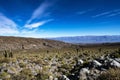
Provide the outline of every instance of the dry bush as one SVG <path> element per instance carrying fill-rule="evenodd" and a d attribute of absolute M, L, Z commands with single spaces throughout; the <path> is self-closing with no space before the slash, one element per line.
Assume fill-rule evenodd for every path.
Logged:
<path fill-rule="evenodd" d="M 103 73 L 99 76 L 97 80 L 120 80 L 120 69 L 109 69 L 107 72 Z"/>

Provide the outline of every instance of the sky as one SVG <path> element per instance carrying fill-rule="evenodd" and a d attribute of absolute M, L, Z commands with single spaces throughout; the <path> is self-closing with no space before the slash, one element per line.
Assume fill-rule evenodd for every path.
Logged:
<path fill-rule="evenodd" d="M 101 35 L 120 35 L 120 0 L 0 0 L 0 36 L 11 36 L 30 37 L 42 38 L 51 37 L 57 37 L 72 36 Z"/>

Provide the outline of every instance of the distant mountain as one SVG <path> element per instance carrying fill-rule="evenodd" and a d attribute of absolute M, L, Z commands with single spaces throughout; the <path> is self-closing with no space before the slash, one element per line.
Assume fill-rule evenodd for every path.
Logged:
<path fill-rule="evenodd" d="M 115 35 L 113 36 L 83 36 L 69 37 L 61 37 L 53 38 L 49 38 L 52 40 L 56 40 L 70 43 L 83 43 L 81 44 L 88 43 L 111 43 L 120 42 L 120 35 Z"/>

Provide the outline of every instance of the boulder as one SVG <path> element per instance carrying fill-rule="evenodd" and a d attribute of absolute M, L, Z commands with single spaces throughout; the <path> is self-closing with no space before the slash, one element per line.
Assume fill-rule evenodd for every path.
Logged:
<path fill-rule="evenodd" d="M 98 66 L 102 66 L 102 64 L 96 60 L 91 61 L 93 62 L 93 65 Z"/>
<path fill-rule="evenodd" d="M 115 58 L 116 61 L 120 63 L 120 58 Z"/>
<path fill-rule="evenodd" d="M 87 75 L 91 72 L 86 68 L 82 68 L 80 71 L 79 75 L 79 79 L 82 80 L 86 80 L 87 79 Z"/>
<path fill-rule="evenodd" d="M 120 63 L 114 60 L 111 60 L 113 61 L 109 64 L 113 67 L 115 67 L 120 68 Z"/>
<path fill-rule="evenodd" d="M 80 65 L 84 63 L 84 61 L 80 59 L 79 59 L 77 64 Z"/>
<path fill-rule="evenodd" d="M 61 80 L 70 80 L 66 75 L 62 75 Z"/>
<path fill-rule="evenodd" d="M 54 79 L 53 76 L 49 76 L 49 80 L 53 80 Z"/>

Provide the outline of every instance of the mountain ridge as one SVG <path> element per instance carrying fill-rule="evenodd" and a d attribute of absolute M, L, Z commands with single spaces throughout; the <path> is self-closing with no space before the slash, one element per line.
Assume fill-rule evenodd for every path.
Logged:
<path fill-rule="evenodd" d="M 113 43 L 120 42 L 120 35 L 105 35 L 103 36 L 77 36 L 67 37 L 63 37 L 49 38 L 52 40 L 56 40 L 65 42 L 70 43 L 77 43 L 75 44 L 80 43 L 84 44 L 87 43 Z"/>

